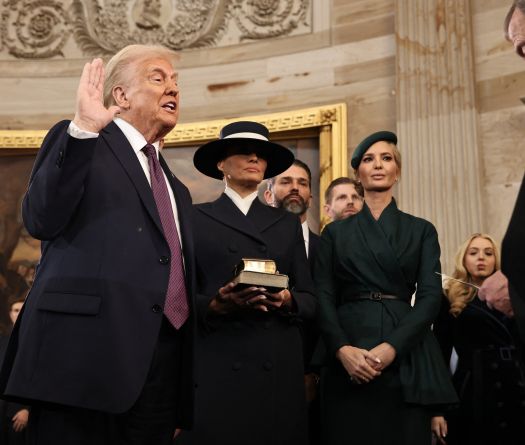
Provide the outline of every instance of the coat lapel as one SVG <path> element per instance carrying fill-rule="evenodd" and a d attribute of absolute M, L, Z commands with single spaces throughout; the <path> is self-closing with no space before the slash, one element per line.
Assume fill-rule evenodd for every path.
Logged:
<path fill-rule="evenodd" d="M 392 225 L 388 232 L 395 233 L 398 223 L 398 210 L 394 200 L 384 209 L 379 221 L 375 220 L 365 202 L 361 212 L 357 215 L 358 219 L 358 226 L 365 240 L 365 244 L 370 251 L 376 263 L 380 268 L 388 279 L 391 284 L 395 285 L 398 289 L 399 296 L 404 296 L 411 293 L 407 286 L 403 285 L 406 281 L 393 248 L 381 226 L 386 225 Z"/>
<path fill-rule="evenodd" d="M 142 168 L 130 144 L 122 132 L 114 122 L 112 122 L 102 130 L 101 134 L 108 145 L 122 165 L 135 187 L 145 207 L 161 233 L 163 233 L 161 222 L 151 188 L 149 184 Z"/>
<path fill-rule="evenodd" d="M 252 204 L 247 215 L 257 229 L 259 233 L 263 232 L 283 218 L 284 214 L 283 212 L 278 212 L 274 209 L 264 204 L 257 198 L 256 198 Z"/>
<path fill-rule="evenodd" d="M 253 219 L 248 218 L 244 215 L 227 195 L 223 193 L 217 200 L 211 203 L 211 205 L 199 207 L 198 209 L 212 218 L 227 226 L 228 226 L 254 239 L 263 244 L 265 243 L 257 226 L 254 224 Z"/>

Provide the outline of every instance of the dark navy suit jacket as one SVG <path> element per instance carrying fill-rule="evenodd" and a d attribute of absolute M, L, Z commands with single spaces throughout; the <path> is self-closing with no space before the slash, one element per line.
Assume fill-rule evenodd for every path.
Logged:
<path fill-rule="evenodd" d="M 164 235 L 150 185 L 132 148 L 122 132 L 113 122 L 101 131 L 98 138 L 81 140 L 70 137 L 66 132 L 70 121 L 61 121 L 50 130 L 38 154 L 23 205 L 23 219 L 29 234 L 42 241 L 42 258 L 37 270 L 35 282 L 13 332 L 0 378 L 0 391 L 10 398 L 43 401 L 115 413 L 125 412 L 131 407 L 143 388 L 152 358 L 160 327 L 169 275 L 169 247 Z M 179 217 L 188 292 L 193 310 L 194 260 L 191 226 L 191 198 L 187 189 L 170 171 L 161 156 L 160 160 L 175 195 Z M 192 349 L 194 319 L 192 315 L 182 330 L 184 358 L 180 425 L 187 425 L 192 411 Z"/>
<path fill-rule="evenodd" d="M 524 272 L 525 268 L 525 176 L 524 176 L 512 216 L 505 236 L 502 245 L 502 269 L 509 281 L 509 288 L 511 300 L 517 324 L 520 332 L 522 343 L 525 347 L 525 276 Z"/>

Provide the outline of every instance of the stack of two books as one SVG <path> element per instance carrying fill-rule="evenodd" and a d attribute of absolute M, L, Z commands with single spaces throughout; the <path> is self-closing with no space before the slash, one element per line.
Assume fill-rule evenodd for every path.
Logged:
<path fill-rule="evenodd" d="M 276 265 L 273 260 L 261 259 L 251 259 L 247 258 L 242 260 L 234 269 L 234 278 L 230 281 L 236 284 L 235 289 L 239 290 L 243 288 L 253 286 L 265 288 L 269 293 L 275 293 L 288 288 L 289 280 L 288 276 L 277 272 Z"/>

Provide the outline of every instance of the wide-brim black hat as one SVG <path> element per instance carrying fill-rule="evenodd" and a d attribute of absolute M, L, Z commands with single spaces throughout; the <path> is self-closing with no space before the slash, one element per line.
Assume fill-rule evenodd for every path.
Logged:
<path fill-rule="evenodd" d="M 199 171 L 207 176 L 217 179 L 223 179 L 223 174 L 217 167 L 217 163 L 232 154 L 241 153 L 255 153 L 260 157 L 266 160 L 267 166 L 264 178 L 270 178 L 278 175 L 288 169 L 294 161 L 294 155 L 290 150 L 283 146 L 269 141 L 269 130 L 262 124 L 250 121 L 237 121 L 223 127 L 220 133 L 220 139 L 205 144 L 198 148 L 194 155 L 193 160 L 195 166 Z"/>

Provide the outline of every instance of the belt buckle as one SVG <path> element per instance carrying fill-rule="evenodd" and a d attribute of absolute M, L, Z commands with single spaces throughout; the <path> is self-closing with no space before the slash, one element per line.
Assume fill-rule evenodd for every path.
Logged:
<path fill-rule="evenodd" d="M 501 360 L 505 361 L 509 361 L 512 360 L 512 352 L 511 348 L 507 347 L 500 347 L 499 350 L 499 352 Z"/>
<path fill-rule="evenodd" d="M 374 301 L 380 301 L 382 300 L 382 296 L 381 292 L 370 292 L 370 299 Z"/>

